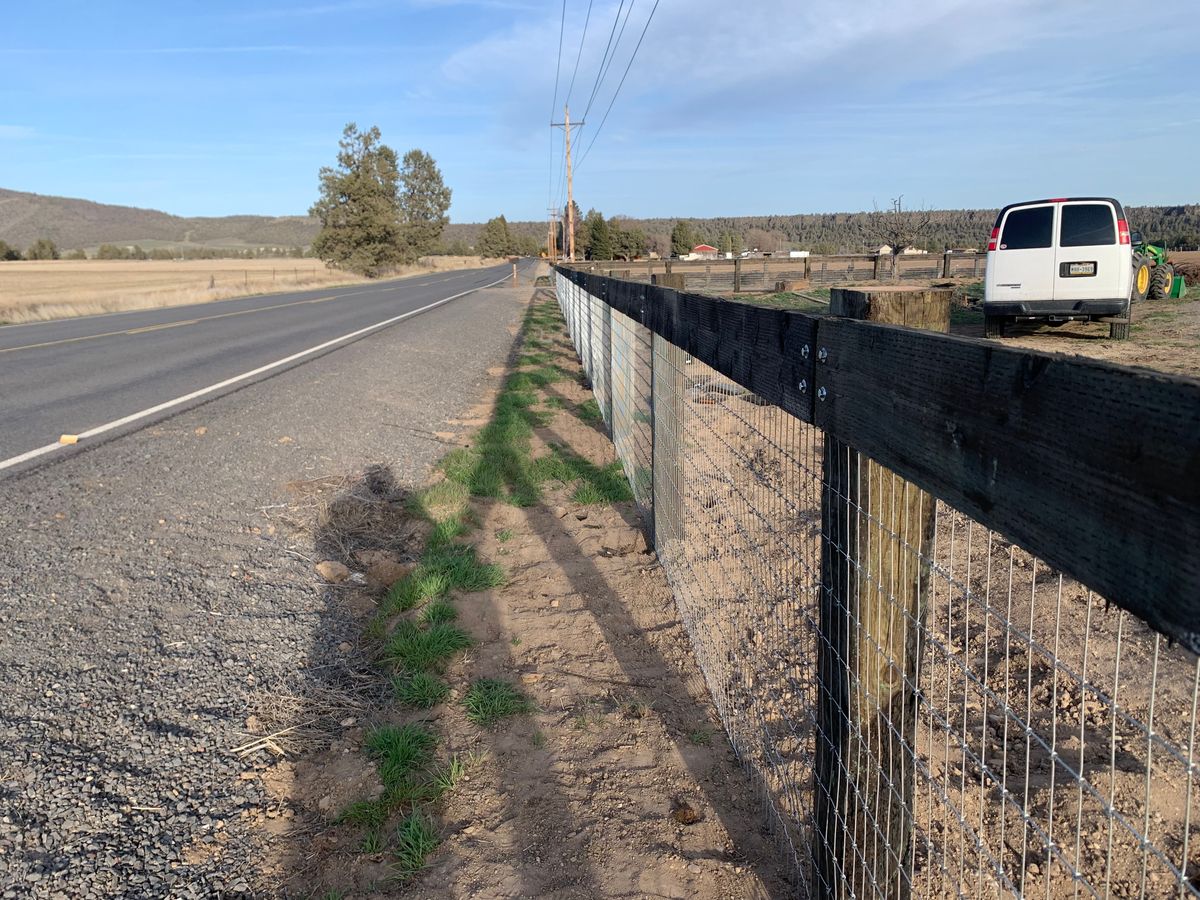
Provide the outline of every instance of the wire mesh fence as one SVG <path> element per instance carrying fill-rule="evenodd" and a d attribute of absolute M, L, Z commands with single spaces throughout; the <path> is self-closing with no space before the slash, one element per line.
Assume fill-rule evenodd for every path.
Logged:
<path fill-rule="evenodd" d="M 1195 656 L 1028 551 L 963 513 L 818 428 L 767 402 L 558 273 L 558 299 L 637 500 L 653 526 L 655 546 L 730 742 L 762 792 L 763 808 L 804 895 L 824 897 L 1200 897 L 1200 784 L 1196 753 L 1200 667 Z"/>

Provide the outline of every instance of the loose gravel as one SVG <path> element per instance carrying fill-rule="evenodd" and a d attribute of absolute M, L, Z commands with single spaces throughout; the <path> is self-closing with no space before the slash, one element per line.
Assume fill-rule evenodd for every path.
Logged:
<path fill-rule="evenodd" d="M 255 762 L 232 751 L 252 738 L 246 730 L 258 696 L 347 675 L 342 644 L 351 632 L 336 589 L 317 583 L 311 540 L 273 521 L 272 514 L 294 498 L 287 483 L 342 475 L 388 461 L 402 484 L 419 482 L 446 447 L 433 435 L 483 397 L 507 358 L 528 288 L 479 292 L 253 386 L 43 468 L 0 482 L 0 898 L 272 896 L 277 890 L 261 868 L 261 824 L 290 814 L 254 777 L 243 777 Z"/>

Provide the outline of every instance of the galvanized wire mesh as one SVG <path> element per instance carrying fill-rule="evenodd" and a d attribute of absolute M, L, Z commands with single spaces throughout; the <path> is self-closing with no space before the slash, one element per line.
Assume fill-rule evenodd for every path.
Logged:
<path fill-rule="evenodd" d="M 1200 897 L 1200 771 L 1197 766 L 1200 661 L 1031 554 L 831 437 L 749 392 L 626 317 L 560 276 L 557 294 L 571 329 L 592 379 L 608 392 L 614 441 L 640 504 L 653 514 L 656 550 L 730 741 L 762 792 L 764 809 L 804 893 L 835 897 Z"/>

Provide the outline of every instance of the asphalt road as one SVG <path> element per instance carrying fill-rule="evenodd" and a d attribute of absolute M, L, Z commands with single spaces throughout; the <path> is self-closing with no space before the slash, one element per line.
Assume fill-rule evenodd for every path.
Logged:
<path fill-rule="evenodd" d="M 51 449 L 63 434 L 82 435 L 81 445 L 102 439 L 87 433 L 287 359 L 286 363 L 103 433 L 105 437 L 137 426 L 309 360 L 328 348 L 322 345 L 440 301 L 496 282 L 512 271 L 507 265 L 378 283 L 267 295 L 185 306 L 111 314 L 0 328 L 0 478 L 71 450 Z M 48 452 L 22 460 L 42 448 Z"/>
<path fill-rule="evenodd" d="M 253 739 L 251 717 L 265 718 L 282 697 L 298 701 L 286 724 L 307 727 L 330 711 L 330 695 L 377 703 L 390 688 L 373 668 L 345 585 L 326 585 L 316 576 L 318 509 L 370 465 L 386 464 L 401 487 L 423 483 L 441 457 L 487 410 L 478 406 L 500 387 L 532 289 L 529 269 L 517 289 L 503 284 L 453 301 L 144 427 L 42 457 L 51 462 L 0 479 L 0 898 L 204 898 L 308 897 L 285 890 L 295 873 L 284 860 L 304 860 L 312 850 L 312 833 L 290 827 L 299 799 L 282 779 L 267 781 L 278 758 L 266 751 L 245 755 L 232 750 Z M 385 314 L 419 303 L 406 294 L 413 284 L 392 283 L 379 304 Z M 340 741 L 368 723 L 336 713 L 325 738 Z M 430 287 L 429 297 L 451 296 L 463 284 L 447 282 Z M 359 322 L 336 321 L 333 333 Z M 328 336 L 315 327 L 310 344 Z"/>

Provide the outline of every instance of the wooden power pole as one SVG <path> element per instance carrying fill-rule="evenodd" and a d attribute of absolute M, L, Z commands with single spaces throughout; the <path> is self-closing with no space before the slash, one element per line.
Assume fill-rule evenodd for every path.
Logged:
<path fill-rule="evenodd" d="M 575 261 L 575 232 L 573 190 L 573 179 L 571 149 L 571 124 L 569 114 L 569 105 L 564 105 L 564 123 L 551 123 L 553 127 L 563 127 L 565 131 L 565 162 L 567 186 L 567 197 L 566 220 L 567 237 L 565 250 L 569 261 Z M 581 121 L 576 124 L 577 128 L 582 127 L 586 122 Z"/>

